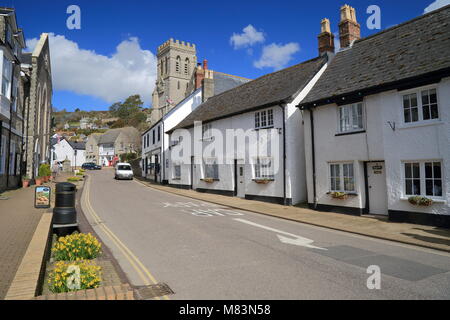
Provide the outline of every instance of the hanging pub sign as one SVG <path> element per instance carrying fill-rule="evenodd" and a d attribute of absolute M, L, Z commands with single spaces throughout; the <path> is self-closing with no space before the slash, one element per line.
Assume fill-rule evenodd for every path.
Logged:
<path fill-rule="evenodd" d="M 35 189 L 35 208 L 50 208 L 50 204 L 51 188 L 46 186 L 37 186 Z"/>

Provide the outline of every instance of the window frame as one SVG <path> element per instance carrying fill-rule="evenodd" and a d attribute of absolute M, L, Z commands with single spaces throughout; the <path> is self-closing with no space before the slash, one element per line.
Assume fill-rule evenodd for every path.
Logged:
<path fill-rule="evenodd" d="M 417 87 L 412 89 L 401 91 L 399 93 L 400 117 L 402 126 L 407 127 L 412 127 L 424 124 L 428 124 L 442 121 L 441 104 L 439 92 L 437 85 L 426 85 L 428 86 Z M 438 117 L 434 119 L 432 118 L 425 120 L 423 118 L 424 114 L 423 110 L 422 93 L 424 91 L 429 91 L 434 89 L 436 92 L 436 97 L 437 109 Z M 418 116 L 418 120 L 414 121 L 406 122 L 404 111 L 404 96 L 410 95 L 415 94 L 417 99 Z"/>
<path fill-rule="evenodd" d="M 274 163 L 273 164 L 274 159 L 273 157 L 267 156 L 262 156 L 258 157 L 255 157 L 254 160 L 252 167 L 253 167 L 253 174 L 254 180 L 274 180 L 275 178 Z M 269 162 L 271 166 L 268 166 L 267 162 Z M 265 161 L 260 161 L 263 160 Z"/>
<path fill-rule="evenodd" d="M 356 194 L 357 190 L 357 184 L 356 165 L 354 161 L 340 161 L 338 162 L 328 162 L 328 177 L 327 181 L 328 187 L 329 192 L 343 192 L 349 194 Z M 353 190 L 345 190 L 345 182 L 344 169 L 344 165 L 352 165 Z M 332 173 L 331 166 L 336 166 L 336 164 L 339 168 L 339 176 L 332 176 L 339 179 L 339 189 L 334 189 L 333 190 L 331 181 L 332 177 L 331 173 Z"/>
<path fill-rule="evenodd" d="M 177 163 L 176 162 L 173 166 L 173 172 L 172 179 L 175 180 L 180 180 L 181 178 L 181 164 Z M 180 174 L 177 174 L 177 167 L 179 171 L 178 173 Z"/>
<path fill-rule="evenodd" d="M 401 172 L 402 194 L 403 198 L 408 198 L 414 196 L 420 196 L 435 200 L 444 200 L 446 195 L 445 190 L 445 182 L 446 176 L 444 166 L 444 161 L 441 159 L 428 159 L 424 160 L 423 159 L 419 160 L 405 160 L 401 161 Z M 425 163 L 440 163 L 441 177 L 440 176 L 441 184 L 441 196 L 429 195 L 426 194 L 426 180 L 427 180 L 426 176 Z M 406 164 L 411 164 L 414 163 L 418 163 L 419 165 L 420 194 L 407 194 L 406 189 L 406 179 L 415 179 L 413 178 L 406 178 L 405 169 Z"/>
<path fill-rule="evenodd" d="M 203 158 L 203 179 L 212 179 L 218 181 L 219 179 L 219 165 L 217 162 L 218 159 L 215 157 L 210 157 L 206 158 Z M 213 175 L 212 176 L 208 176 L 207 172 L 208 172 L 207 166 L 212 166 Z M 216 167 L 216 169 L 213 168 Z"/>
<path fill-rule="evenodd" d="M 254 125 L 255 129 L 259 129 L 272 128 L 274 127 L 274 113 L 273 108 L 267 108 L 269 109 L 259 110 L 254 112 Z"/>
<path fill-rule="evenodd" d="M 213 123 L 210 122 L 202 124 L 202 139 L 211 139 L 212 137 L 212 124 Z"/>
<path fill-rule="evenodd" d="M 337 106 L 337 134 L 343 134 L 354 133 L 363 132 L 365 129 L 365 104 L 361 101 L 349 104 Z M 361 105 L 361 125 L 363 125 L 359 128 L 353 128 L 353 106 L 355 106 L 356 104 L 356 106 Z M 349 130 L 344 130 L 341 126 L 341 110 L 347 109 L 345 108 L 350 108 L 349 118 L 351 122 L 350 121 L 349 126 L 352 128 Z"/>

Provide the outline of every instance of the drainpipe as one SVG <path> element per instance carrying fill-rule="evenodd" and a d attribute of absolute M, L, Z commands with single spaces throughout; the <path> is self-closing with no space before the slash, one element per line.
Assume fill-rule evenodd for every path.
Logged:
<path fill-rule="evenodd" d="M 311 133 L 311 139 L 312 157 L 312 161 L 313 181 L 313 193 L 314 209 L 318 208 L 317 207 L 316 178 L 316 174 L 315 155 L 315 150 L 314 131 L 314 123 L 313 108 L 309 109 L 310 113 Z"/>
<path fill-rule="evenodd" d="M 283 123 L 283 204 L 287 206 L 286 191 L 286 134 L 285 130 L 286 128 L 285 109 L 286 105 L 287 104 L 283 103 L 278 106 L 280 107 L 282 111 Z"/>

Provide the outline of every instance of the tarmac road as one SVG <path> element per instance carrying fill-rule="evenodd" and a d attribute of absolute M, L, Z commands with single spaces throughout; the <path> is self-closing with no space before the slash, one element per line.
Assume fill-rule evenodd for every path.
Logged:
<path fill-rule="evenodd" d="M 113 170 L 90 171 L 84 190 L 82 201 L 83 210 L 91 224 L 118 261 L 133 285 L 139 286 L 160 282 L 166 283 L 175 293 L 169 299 L 450 299 L 450 255 L 442 252 L 312 226 L 300 223 L 233 209 L 164 192 L 145 186 L 137 181 L 117 181 L 113 179 Z M 381 272 L 378 282 L 377 269 Z"/>

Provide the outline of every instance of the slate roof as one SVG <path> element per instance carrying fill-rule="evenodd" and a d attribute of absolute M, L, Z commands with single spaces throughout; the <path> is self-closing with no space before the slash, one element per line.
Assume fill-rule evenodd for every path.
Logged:
<path fill-rule="evenodd" d="M 75 150 L 84 150 L 86 149 L 85 144 L 84 142 L 78 142 L 68 141 L 67 139 L 67 141 L 71 147 Z"/>
<path fill-rule="evenodd" d="M 240 85 L 232 89 L 210 98 L 196 109 L 171 131 L 180 128 L 191 127 L 195 121 L 211 121 L 220 118 L 249 111 L 258 108 L 291 101 L 292 97 L 298 92 L 304 88 L 326 62 L 327 58 L 325 56 L 316 58 L 264 76 Z"/>
<path fill-rule="evenodd" d="M 450 68 L 450 5 L 388 29 L 366 38 L 356 41 L 351 48 L 338 52 L 325 71 L 313 88 L 301 103 L 301 106 L 308 106 L 326 104 L 332 102 L 327 100 L 343 95 L 380 87 L 398 83 L 433 72 Z"/>
<path fill-rule="evenodd" d="M 214 91 L 214 95 L 217 95 L 221 93 L 236 87 L 244 83 L 251 81 L 251 79 L 244 78 L 223 73 L 215 71 L 213 71 Z"/>
<path fill-rule="evenodd" d="M 139 134 L 138 130 L 133 127 L 124 127 L 122 128 L 110 129 L 103 134 L 99 136 L 98 140 L 98 144 L 115 143 L 116 140 L 118 136 L 122 133 L 126 134 L 127 136 L 131 138 L 135 135 L 139 136 Z"/>

